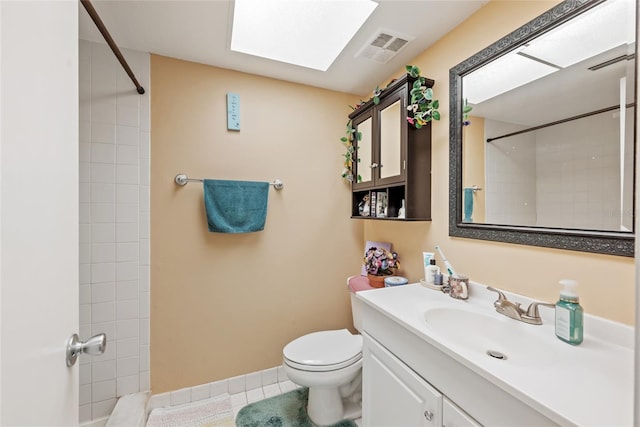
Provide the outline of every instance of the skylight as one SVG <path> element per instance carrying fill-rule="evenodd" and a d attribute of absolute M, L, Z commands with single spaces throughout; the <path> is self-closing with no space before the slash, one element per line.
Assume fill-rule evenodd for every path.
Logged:
<path fill-rule="evenodd" d="M 231 50 L 323 71 L 327 70 L 378 5 L 372 0 L 235 0 L 231 46 Z"/>

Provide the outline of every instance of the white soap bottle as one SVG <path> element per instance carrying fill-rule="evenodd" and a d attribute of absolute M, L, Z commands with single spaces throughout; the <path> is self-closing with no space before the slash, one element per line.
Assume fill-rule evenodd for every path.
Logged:
<path fill-rule="evenodd" d="M 430 259 L 430 264 L 425 269 L 425 282 L 432 285 L 435 284 L 435 277 L 440 271 L 439 267 L 436 265 L 436 261 L 434 257 Z"/>
<path fill-rule="evenodd" d="M 405 218 L 405 201 L 406 200 L 402 199 L 401 204 L 401 206 L 398 212 L 398 218 Z"/>

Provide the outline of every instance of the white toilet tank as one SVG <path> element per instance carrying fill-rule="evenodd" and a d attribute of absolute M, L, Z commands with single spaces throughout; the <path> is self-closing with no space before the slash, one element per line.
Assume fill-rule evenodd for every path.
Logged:
<path fill-rule="evenodd" d="M 350 299 L 354 326 L 361 334 L 362 330 L 361 308 L 363 303 L 356 296 L 356 292 L 372 289 L 375 289 L 369 285 L 368 280 L 365 276 L 353 276 L 348 278 L 347 283 L 347 287 L 350 293 Z"/>

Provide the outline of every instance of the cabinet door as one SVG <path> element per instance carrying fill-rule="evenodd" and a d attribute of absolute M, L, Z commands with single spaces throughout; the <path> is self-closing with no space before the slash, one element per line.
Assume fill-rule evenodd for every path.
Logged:
<path fill-rule="evenodd" d="M 352 124 L 356 130 L 355 154 L 354 169 L 353 189 L 364 188 L 368 188 L 374 185 L 374 175 L 375 170 L 374 163 L 374 127 L 372 114 L 357 118 Z"/>
<path fill-rule="evenodd" d="M 376 154 L 377 185 L 386 185 L 403 182 L 405 179 L 406 161 L 406 143 L 407 133 L 405 89 L 404 88 L 390 95 L 377 107 L 379 135 L 377 147 L 378 151 Z"/>
<path fill-rule="evenodd" d="M 443 427 L 483 427 L 467 414 L 446 398 L 443 398 Z"/>
<path fill-rule="evenodd" d="M 411 370 L 393 355 L 364 333 L 363 386 L 363 410 L 362 421 L 364 426 L 381 427 L 389 427 L 404 426 L 409 427 L 418 426 L 441 427 L 441 419 L 442 395 Z"/>

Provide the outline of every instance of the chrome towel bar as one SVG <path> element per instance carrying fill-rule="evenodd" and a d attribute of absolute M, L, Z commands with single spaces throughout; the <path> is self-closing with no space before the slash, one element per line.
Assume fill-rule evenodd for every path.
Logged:
<path fill-rule="evenodd" d="M 177 185 L 184 186 L 189 182 L 203 182 L 203 179 L 196 179 L 190 178 L 185 174 L 177 174 L 174 180 Z M 284 186 L 283 181 L 277 179 L 269 183 L 277 190 L 281 190 Z"/>

